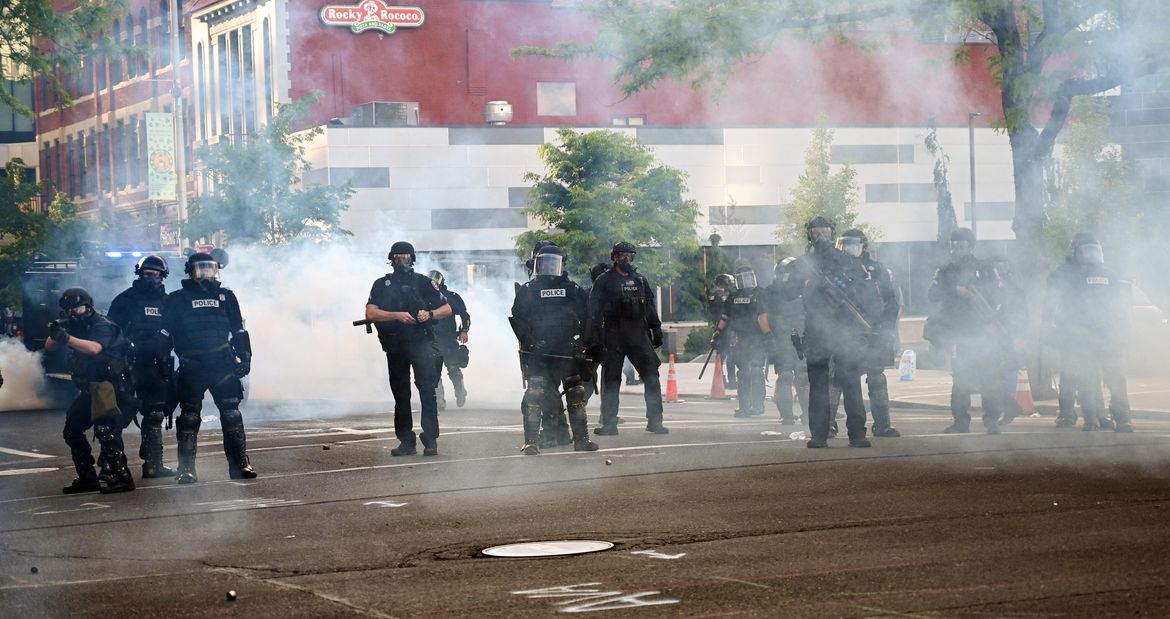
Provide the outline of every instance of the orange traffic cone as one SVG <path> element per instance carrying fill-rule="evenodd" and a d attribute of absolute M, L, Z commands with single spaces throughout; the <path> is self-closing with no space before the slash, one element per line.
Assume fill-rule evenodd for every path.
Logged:
<path fill-rule="evenodd" d="M 723 378 L 723 366 L 721 356 L 716 355 L 716 360 L 710 393 L 707 399 L 716 400 L 727 400 L 731 398 L 725 393 L 725 386 Z"/>
<path fill-rule="evenodd" d="M 1026 369 L 1021 369 L 1018 374 L 1017 388 L 1016 393 L 1016 399 L 1022 409 L 1029 414 L 1035 413 L 1035 409 L 1030 387 L 1030 383 Z"/>
<path fill-rule="evenodd" d="M 674 354 L 669 354 L 669 367 L 665 402 L 670 403 L 676 403 L 680 402 L 678 391 L 678 387 L 674 363 Z"/>

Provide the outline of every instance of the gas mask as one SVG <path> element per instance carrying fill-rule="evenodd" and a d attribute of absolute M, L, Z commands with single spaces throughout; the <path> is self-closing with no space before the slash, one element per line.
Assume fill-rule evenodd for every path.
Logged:
<path fill-rule="evenodd" d="M 635 264 L 636 254 L 631 252 L 622 252 L 614 255 L 613 259 L 614 265 L 627 274 L 634 274 L 637 268 Z"/>
<path fill-rule="evenodd" d="M 809 229 L 809 238 L 811 243 L 818 248 L 823 248 L 832 244 L 833 240 L 833 232 L 832 228 L 826 227 L 817 227 Z"/>
<path fill-rule="evenodd" d="M 973 250 L 970 242 L 966 240 L 956 240 L 951 242 L 951 255 L 955 258 L 962 258 L 971 255 Z"/>
<path fill-rule="evenodd" d="M 394 273 L 399 274 L 405 274 L 413 271 L 413 260 L 411 254 L 391 254 L 391 261 Z"/>
<path fill-rule="evenodd" d="M 1104 263 L 1102 246 L 1099 244 L 1091 243 L 1077 246 L 1075 250 L 1075 258 L 1077 263 L 1083 266 L 1090 265 L 1099 265 Z"/>
<path fill-rule="evenodd" d="M 141 290 L 152 291 L 160 290 L 164 288 L 164 283 L 160 273 L 152 269 L 144 269 L 141 276 L 133 284 Z"/>

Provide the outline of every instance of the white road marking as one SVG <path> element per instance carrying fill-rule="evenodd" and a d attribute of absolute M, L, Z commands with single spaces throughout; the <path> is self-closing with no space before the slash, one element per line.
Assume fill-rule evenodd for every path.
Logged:
<path fill-rule="evenodd" d="M 687 553 L 680 553 L 672 555 L 663 553 L 653 550 L 643 550 L 639 551 L 633 551 L 629 554 L 642 555 L 656 559 L 675 560 L 684 557 Z"/>
<path fill-rule="evenodd" d="M 363 504 L 365 506 L 369 506 L 388 507 L 393 508 L 402 507 L 408 505 L 408 503 L 404 502 L 399 503 L 390 501 L 371 501 Z"/>
<path fill-rule="evenodd" d="M 212 512 L 256 509 L 297 505 L 303 502 L 295 499 L 289 499 L 267 498 L 259 497 L 251 499 L 237 499 L 195 503 L 196 506 L 208 506 Z"/>
<path fill-rule="evenodd" d="M 23 451 L 4 447 L 0 447 L 0 453 L 4 453 L 18 456 L 36 458 L 52 458 L 56 456 L 39 453 Z"/>
<path fill-rule="evenodd" d="M 56 471 L 60 469 L 57 467 L 45 467 L 43 468 L 13 469 L 8 469 L 0 470 L 0 476 L 11 476 L 27 474 L 33 474 Z"/>
<path fill-rule="evenodd" d="M 32 514 L 36 516 L 43 515 L 47 515 L 97 510 L 109 508 L 109 505 L 98 503 L 83 503 L 79 508 L 73 509 L 58 510 L 39 512 L 35 512 Z"/>

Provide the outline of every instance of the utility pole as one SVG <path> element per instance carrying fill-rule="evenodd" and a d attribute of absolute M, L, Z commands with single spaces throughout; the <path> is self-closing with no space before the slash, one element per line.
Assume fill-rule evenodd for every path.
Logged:
<path fill-rule="evenodd" d="M 973 234 L 978 238 L 977 233 L 977 208 L 976 185 L 975 158 L 975 152 L 973 122 L 974 118 L 983 114 L 979 112 L 970 112 L 968 116 L 969 135 L 970 195 L 970 209 L 971 229 Z"/>
<path fill-rule="evenodd" d="M 179 244 L 182 250 L 187 244 L 180 230 L 186 221 L 188 212 L 187 189 L 186 141 L 181 81 L 180 76 L 180 27 L 184 19 L 179 12 L 178 0 L 168 0 L 170 20 L 168 26 L 170 30 L 170 56 L 174 83 L 172 91 L 176 145 L 177 209 L 177 223 L 180 229 Z"/>

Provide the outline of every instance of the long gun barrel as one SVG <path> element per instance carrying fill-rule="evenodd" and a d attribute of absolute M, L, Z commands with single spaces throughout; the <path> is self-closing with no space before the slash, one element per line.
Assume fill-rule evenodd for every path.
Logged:
<path fill-rule="evenodd" d="M 852 315 L 867 332 L 873 332 L 873 327 L 863 316 L 858 309 L 848 298 L 841 289 L 818 268 L 817 272 L 820 276 L 826 290 L 826 293 L 835 304 L 846 307 Z"/>

